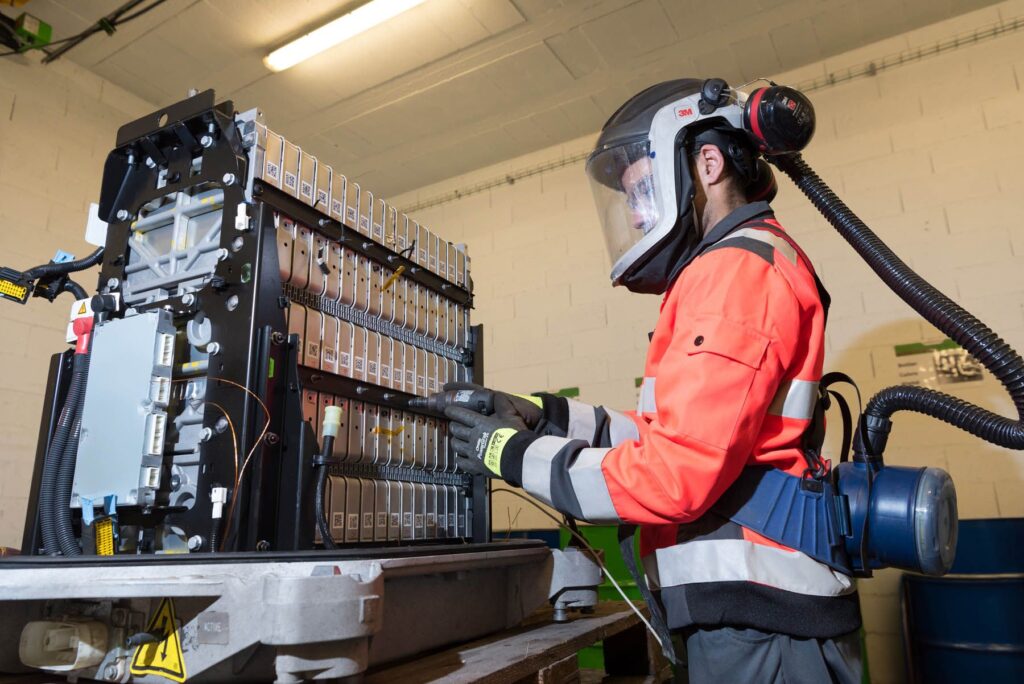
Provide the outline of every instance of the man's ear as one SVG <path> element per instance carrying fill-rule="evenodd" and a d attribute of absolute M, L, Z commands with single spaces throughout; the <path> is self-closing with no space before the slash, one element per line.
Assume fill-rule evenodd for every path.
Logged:
<path fill-rule="evenodd" d="M 706 144 L 701 147 L 696 156 L 696 160 L 697 172 L 704 184 L 708 186 L 716 184 L 724 178 L 726 161 L 722 152 L 716 145 Z"/>

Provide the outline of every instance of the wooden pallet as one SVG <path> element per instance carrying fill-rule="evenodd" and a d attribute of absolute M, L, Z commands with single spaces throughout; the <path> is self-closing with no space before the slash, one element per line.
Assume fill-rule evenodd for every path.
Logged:
<path fill-rule="evenodd" d="M 579 651 L 599 641 L 603 642 L 607 674 L 615 676 L 615 681 L 646 682 L 662 682 L 671 678 L 671 673 L 659 650 L 637 617 L 624 602 L 601 602 L 590 615 L 576 615 L 567 623 L 552 623 L 550 608 L 539 612 L 516 628 L 497 633 L 482 639 L 368 673 L 364 684 L 388 684 L 399 681 L 408 684 L 486 682 L 490 684 L 570 684 L 582 681 L 576 660 Z M 588 672 L 587 682 L 601 681 Z"/>

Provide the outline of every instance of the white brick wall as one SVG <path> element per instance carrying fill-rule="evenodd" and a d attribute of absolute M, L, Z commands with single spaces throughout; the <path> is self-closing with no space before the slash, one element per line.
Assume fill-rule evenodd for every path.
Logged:
<path fill-rule="evenodd" d="M 113 145 L 117 127 L 154 109 L 151 105 L 63 59 L 43 67 L 30 58 L 0 59 L 0 265 L 23 269 L 48 261 L 59 248 L 81 257 L 95 249 L 83 240 L 88 203 L 98 200 L 100 179 L 106 155 Z M 53 304 L 35 298 L 24 306 L 0 301 L 0 474 L 0 546 L 20 546 L 49 356 L 62 350 L 70 296 L 65 294 Z M 96 270 L 75 276 L 89 290 L 95 287 Z"/>
<path fill-rule="evenodd" d="M 1024 211 L 1024 92 L 1024 31 L 810 94 L 818 113 L 818 132 L 805 156 L 849 205 L 919 272 L 985 320 L 1019 350 L 1024 350 L 1024 232 L 1019 217 Z M 419 212 L 419 218 L 449 238 L 468 242 L 479 296 L 474 318 L 487 326 L 488 385 L 518 391 L 579 386 L 583 400 L 628 409 L 635 401 L 634 378 L 642 374 L 647 336 L 657 317 L 659 298 L 637 296 L 608 286 L 608 263 L 581 163 Z M 780 179 L 781 194 L 774 204 L 780 219 L 814 260 L 834 300 L 829 323 L 827 368 L 851 372 L 867 395 L 897 381 L 893 345 L 942 338 L 884 286 L 785 179 Z M 900 414 L 886 455 L 890 463 L 947 467 L 956 480 L 962 517 L 1024 516 L 1024 455 L 992 447 L 928 418 Z M 901 681 L 904 675 L 899 633 L 898 572 L 886 570 L 861 586 L 873 682 Z M 776 77 L 779 82 L 794 83 L 1024 14 L 1024 2 L 1008 2 Z M 401 207 L 590 148 L 592 136 L 409 193 L 395 201 Z M 548 527 L 551 523 L 519 500 L 499 496 L 494 503 L 494 529 L 499 534 L 509 528 Z M 1012 416 L 1012 408 L 996 382 L 954 391 L 963 397 Z"/>

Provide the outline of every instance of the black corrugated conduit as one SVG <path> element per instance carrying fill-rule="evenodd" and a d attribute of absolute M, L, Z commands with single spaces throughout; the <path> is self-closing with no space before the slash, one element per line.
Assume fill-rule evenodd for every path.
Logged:
<path fill-rule="evenodd" d="M 79 405 L 84 399 L 84 394 L 88 361 L 85 355 L 75 354 L 73 359 L 72 374 L 64 405 L 61 409 L 45 460 L 41 480 L 39 505 L 41 534 L 45 553 L 50 555 L 60 553 L 60 546 L 57 530 L 58 506 L 57 487 L 62 461 L 70 441 L 73 426 Z M 63 506 L 67 507 L 69 501 L 65 501 Z"/>
<path fill-rule="evenodd" d="M 867 263 L 889 288 L 924 318 L 971 354 L 1002 383 L 1012 397 L 1018 413 L 1018 419 L 1007 418 L 953 396 L 926 388 L 904 385 L 885 388 L 869 399 L 862 422 L 869 428 L 857 430 L 855 445 L 869 454 L 882 453 L 889 418 L 897 411 L 914 411 L 939 419 L 996 445 L 1014 449 L 1024 448 L 1024 359 L 986 325 L 923 279 L 905 263 L 860 219 L 846 205 L 810 167 L 798 153 L 768 157 L 771 162 L 788 175 L 827 220 Z M 877 432 L 873 426 L 883 426 Z"/>

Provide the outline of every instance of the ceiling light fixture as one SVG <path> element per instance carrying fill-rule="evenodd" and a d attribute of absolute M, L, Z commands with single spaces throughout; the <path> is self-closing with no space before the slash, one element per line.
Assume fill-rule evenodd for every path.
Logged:
<path fill-rule="evenodd" d="M 264 63 L 271 71 L 278 72 L 287 69 L 376 26 L 420 4 L 426 0 L 371 0 L 371 1 L 309 33 L 275 50 L 264 58 Z"/>

